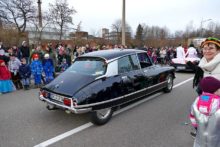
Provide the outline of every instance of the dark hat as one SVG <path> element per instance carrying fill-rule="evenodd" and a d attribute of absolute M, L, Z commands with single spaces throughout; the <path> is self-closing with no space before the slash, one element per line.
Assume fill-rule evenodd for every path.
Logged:
<path fill-rule="evenodd" d="M 192 43 L 188 46 L 190 47 L 194 47 L 194 44 Z"/>
<path fill-rule="evenodd" d="M 209 76 L 210 77 L 206 77 L 201 80 L 199 84 L 201 89 L 203 92 L 212 93 L 216 92 L 220 87 L 220 81 L 217 79 L 213 77 Z"/>

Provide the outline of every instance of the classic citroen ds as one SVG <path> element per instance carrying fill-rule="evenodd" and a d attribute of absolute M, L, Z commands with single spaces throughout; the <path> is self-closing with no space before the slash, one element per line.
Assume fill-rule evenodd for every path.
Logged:
<path fill-rule="evenodd" d="M 47 107 L 49 110 L 62 109 L 69 113 L 77 113 L 75 114 L 90 112 L 93 124 L 102 125 L 108 122 L 112 115 L 114 110 L 123 104 L 139 99 L 154 92 L 161 90 L 165 92 L 171 92 L 173 85 L 173 80 L 175 77 L 175 71 L 174 67 L 166 66 L 154 65 L 145 51 L 132 49 L 114 49 L 108 50 L 97 51 L 85 54 L 75 59 L 74 63 L 64 72 L 62 73 L 50 83 L 40 89 L 39 99 L 47 103 Z"/>

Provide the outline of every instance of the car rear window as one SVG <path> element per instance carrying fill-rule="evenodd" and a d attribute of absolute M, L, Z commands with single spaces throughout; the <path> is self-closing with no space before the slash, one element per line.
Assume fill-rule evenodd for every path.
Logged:
<path fill-rule="evenodd" d="M 83 74 L 87 75 L 98 76 L 104 75 L 106 71 L 107 65 L 103 59 L 99 58 L 83 57 L 79 58 L 77 58 L 72 65 L 68 68 L 66 72 L 70 72 Z"/>

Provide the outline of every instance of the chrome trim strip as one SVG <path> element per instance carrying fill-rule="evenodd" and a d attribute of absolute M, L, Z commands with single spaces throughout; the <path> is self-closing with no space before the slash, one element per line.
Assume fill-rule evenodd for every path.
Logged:
<path fill-rule="evenodd" d="M 46 101 L 46 102 L 55 106 L 56 107 L 58 107 L 69 110 L 74 113 L 77 114 L 89 112 L 93 109 L 91 108 L 77 109 L 73 108 L 75 107 L 70 107 L 60 104 L 54 102 L 47 99 L 42 96 L 44 95 L 39 95 L 39 99 L 42 101 Z"/>
<path fill-rule="evenodd" d="M 45 101 L 50 104 L 60 107 L 64 109 L 67 109 L 71 111 L 72 112 L 77 114 L 84 113 L 92 111 L 92 106 L 94 106 L 106 103 L 115 101 L 120 99 L 125 98 L 134 94 L 150 89 L 163 84 L 167 82 L 168 81 L 163 81 L 165 82 L 162 82 L 158 84 L 142 89 L 126 95 L 112 99 L 104 101 L 91 104 L 79 105 L 74 107 L 70 107 L 60 104 L 56 103 L 45 98 L 41 95 L 39 95 L 39 98 L 41 101 Z M 155 92 L 157 90 L 155 90 L 149 93 L 148 94 Z M 137 99 L 136 97 L 135 99 Z M 130 101 L 132 101 L 131 99 Z"/>
<path fill-rule="evenodd" d="M 132 93 L 119 97 L 112 99 L 104 101 L 91 104 L 88 104 L 75 106 L 75 108 L 83 108 L 92 107 L 93 106 L 102 104 L 118 100 L 124 98 L 125 98 L 134 94 L 144 91 L 148 89 L 150 89 L 157 86 L 161 85 L 167 82 L 168 81 L 163 81 L 165 82 L 162 82 L 158 84 L 145 88 L 138 91 L 136 91 Z"/>
<path fill-rule="evenodd" d="M 99 58 L 103 60 L 107 63 L 108 63 L 106 58 L 105 58 L 98 56 L 90 56 L 84 55 L 86 56 L 82 55 L 84 56 L 80 56 L 75 59 L 80 58 Z"/>
<path fill-rule="evenodd" d="M 136 52 L 132 52 L 134 53 L 129 53 L 115 58 L 108 60 L 107 59 L 107 63 L 109 63 L 124 57 L 127 56 L 132 55 L 136 55 L 138 53 Z"/>

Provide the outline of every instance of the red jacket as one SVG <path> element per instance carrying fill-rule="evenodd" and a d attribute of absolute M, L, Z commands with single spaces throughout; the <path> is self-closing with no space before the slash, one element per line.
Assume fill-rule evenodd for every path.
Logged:
<path fill-rule="evenodd" d="M 8 70 L 6 66 L 0 66 L 0 80 L 10 80 L 11 78 L 11 74 L 9 70 Z"/>

